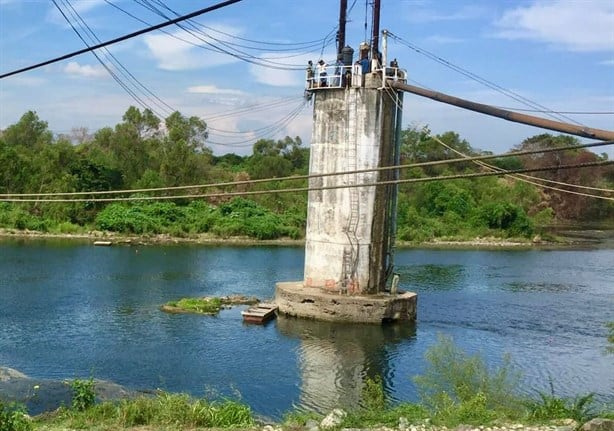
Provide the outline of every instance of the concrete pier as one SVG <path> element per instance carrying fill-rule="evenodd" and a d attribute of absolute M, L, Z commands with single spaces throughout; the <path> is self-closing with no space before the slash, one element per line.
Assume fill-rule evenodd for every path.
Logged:
<path fill-rule="evenodd" d="M 392 170 L 360 172 L 360 171 L 395 165 L 395 133 L 400 116 L 397 93 L 384 89 L 380 72 L 354 76 L 351 85 L 344 87 L 321 87 L 312 90 L 314 106 L 310 159 L 310 175 L 346 172 L 342 175 L 334 175 L 310 178 L 306 235 L 304 278 L 302 282 L 278 283 L 276 289 L 276 302 L 281 313 L 314 319 L 379 323 L 389 320 L 415 320 L 416 294 L 391 294 L 387 292 L 392 274 L 393 232 L 392 216 L 395 211 L 393 200 L 397 185 L 374 185 L 379 182 L 394 179 Z"/>
<path fill-rule="evenodd" d="M 276 303 L 279 307 L 279 311 L 289 316 L 316 319 L 316 320 L 380 324 L 395 321 L 414 321 L 416 316 L 417 294 L 410 292 L 396 294 L 384 293 L 364 295 L 346 295 L 328 290 L 304 286 L 302 282 L 281 282 L 276 284 Z"/>

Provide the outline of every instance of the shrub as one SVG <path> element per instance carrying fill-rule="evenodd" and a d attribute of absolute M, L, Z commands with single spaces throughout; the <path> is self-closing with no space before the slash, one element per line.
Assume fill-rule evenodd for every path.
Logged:
<path fill-rule="evenodd" d="M 72 396 L 72 403 L 71 405 L 74 410 L 80 411 L 84 411 L 94 405 L 96 396 L 94 391 L 95 385 L 93 379 L 91 378 L 87 380 L 76 379 L 71 382 Z"/>
<path fill-rule="evenodd" d="M 206 314 L 214 314 L 220 311 L 222 304 L 221 298 L 183 298 L 177 301 L 171 301 L 166 304 L 170 306 L 179 308 L 183 310 Z"/>
<path fill-rule="evenodd" d="M 516 419 L 523 410 L 521 401 L 516 394 L 520 375 L 511 368 L 509 358 L 505 358 L 503 363 L 498 369 L 490 370 L 480 355 L 469 355 L 453 344 L 452 338 L 440 336 L 437 343 L 426 351 L 425 357 L 427 366 L 424 374 L 413 378 L 424 405 L 433 412 L 436 418 L 447 423 L 456 421 L 476 423 L 482 421 L 487 422 L 493 419 L 493 415 Z"/>
<path fill-rule="evenodd" d="M 388 404 L 382 380 L 380 376 L 376 376 L 374 379 L 367 378 L 364 386 L 362 390 L 362 404 L 365 409 L 373 411 L 381 411 L 387 408 Z"/>
<path fill-rule="evenodd" d="M 479 225 L 483 224 L 492 229 L 496 229 L 507 230 L 510 236 L 530 236 L 533 232 L 533 226 L 531 221 L 524 210 L 520 207 L 511 203 L 504 202 L 502 203 L 488 203 L 480 207 L 474 219 L 475 224 Z"/>
<path fill-rule="evenodd" d="M 32 430 L 32 425 L 29 418 L 27 417 L 25 407 L 22 405 L 14 403 L 9 404 L 5 404 L 0 400 L 0 431 L 28 431 Z"/>
<path fill-rule="evenodd" d="M 526 403 L 528 410 L 528 419 L 533 420 L 540 421 L 558 419 L 573 419 L 581 423 L 588 421 L 594 417 L 594 394 L 592 393 L 571 399 L 562 398 L 555 396 L 551 387 L 551 394 L 546 394 L 540 391 L 538 400 L 531 400 Z"/>

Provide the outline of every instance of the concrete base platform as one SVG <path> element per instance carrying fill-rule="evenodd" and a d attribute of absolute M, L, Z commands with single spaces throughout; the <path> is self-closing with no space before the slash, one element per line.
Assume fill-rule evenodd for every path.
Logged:
<path fill-rule="evenodd" d="M 417 294 L 412 292 L 406 292 L 393 295 L 384 293 L 375 295 L 349 295 L 336 293 L 313 287 L 305 287 L 302 282 L 281 282 L 276 284 L 275 302 L 279 308 L 279 312 L 291 316 L 330 321 L 365 323 L 374 323 L 379 324 L 389 321 L 415 321 L 416 317 Z"/>

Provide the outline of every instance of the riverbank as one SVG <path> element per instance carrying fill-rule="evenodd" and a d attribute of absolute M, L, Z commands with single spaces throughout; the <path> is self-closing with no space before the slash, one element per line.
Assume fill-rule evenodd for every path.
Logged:
<path fill-rule="evenodd" d="M 55 233 L 26 230 L 21 230 L 0 228 L 0 239 L 21 239 L 26 240 L 51 239 L 90 242 L 102 241 L 108 242 L 112 245 L 137 245 L 141 246 L 152 245 L 185 244 L 223 245 L 244 246 L 305 246 L 305 239 L 282 238 L 270 240 L 260 240 L 244 236 L 221 237 L 210 234 L 200 234 L 178 237 L 166 234 L 128 235 L 105 231 L 90 231 L 82 233 Z M 547 239 L 536 236 L 531 239 L 519 238 L 510 239 L 494 237 L 477 237 L 472 239 L 436 238 L 430 241 L 420 242 L 397 241 L 396 248 L 442 248 L 504 249 L 541 248 L 568 248 L 594 246 L 603 243 L 614 243 L 614 231 L 608 230 L 593 230 L 587 231 L 575 230 L 570 231 L 570 235 L 560 235 Z"/>
<path fill-rule="evenodd" d="M 444 411 L 431 409 L 422 404 L 404 403 L 389 405 L 385 398 L 382 386 L 375 381 L 368 381 L 363 396 L 363 406 L 351 411 L 336 409 L 325 415 L 312 412 L 291 411 L 279 422 L 256 416 L 247 404 L 226 398 L 217 400 L 193 398 L 187 395 L 155 391 L 144 393 L 128 389 L 110 382 L 95 380 L 62 380 L 34 379 L 16 370 L 0 367 L 0 429 L 6 431 L 113 430 L 130 431 L 231 429 L 273 431 L 367 430 L 394 431 L 576 431 L 611 431 L 614 426 L 614 412 L 592 412 L 591 399 L 584 405 L 576 399 L 572 401 L 551 397 L 540 401 L 519 403 L 519 399 L 509 398 L 510 402 L 522 409 L 515 412 L 507 410 L 511 405 L 487 408 L 488 395 L 478 393 L 477 398 L 458 403 L 448 404 Z M 599 413 L 610 419 L 594 418 Z"/>

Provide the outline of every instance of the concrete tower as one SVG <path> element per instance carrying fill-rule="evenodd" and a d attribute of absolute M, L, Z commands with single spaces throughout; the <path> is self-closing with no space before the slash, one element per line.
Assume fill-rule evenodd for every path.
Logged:
<path fill-rule="evenodd" d="M 384 76 L 391 79 L 402 79 L 402 72 L 397 68 L 383 68 L 375 63 L 348 65 L 321 68 L 308 76 L 308 94 L 312 96 L 314 107 L 310 162 L 310 186 L 306 237 L 304 281 L 292 283 L 278 283 L 277 288 L 277 302 L 282 313 L 328 320 L 375 322 L 387 320 L 415 320 L 415 293 L 394 293 L 392 272 L 396 205 L 396 185 L 368 185 L 393 180 L 397 174 L 394 170 L 375 170 L 379 168 L 398 164 L 398 139 L 401 117 L 401 95 L 385 86 Z M 368 52 L 368 46 L 362 46 L 361 53 Z"/>

